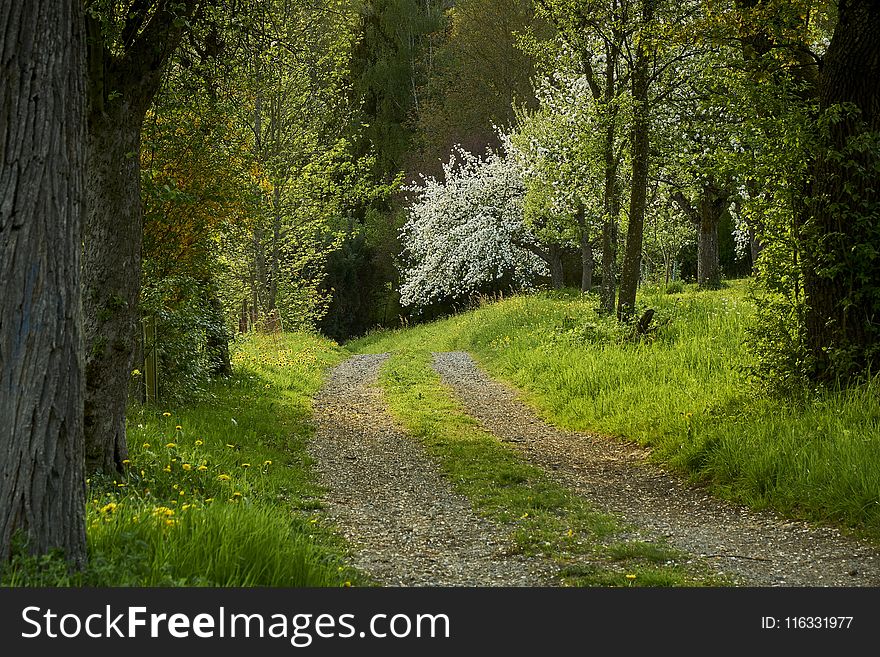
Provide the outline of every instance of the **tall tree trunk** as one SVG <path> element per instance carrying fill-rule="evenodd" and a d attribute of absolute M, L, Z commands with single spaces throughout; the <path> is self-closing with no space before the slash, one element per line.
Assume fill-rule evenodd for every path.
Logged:
<path fill-rule="evenodd" d="M 592 277 L 594 265 L 593 262 L 593 251 L 589 233 L 587 230 L 583 230 L 580 237 L 581 257 L 582 268 L 581 287 L 581 292 L 590 292 L 592 289 Z"/>
<path fill-rule="evenodd" d="M 640 276 L 644 222 L 646 207 L 649 165 L 650 123 L 648 102 L 649 80 L 649 56 L 645 49 L 644 39 L 640 39 L 636 45 L 636 53 L 632 75 L 633 115 L 631 133 L 632 146 L 631 156 L 632 160 L 631 189 L 628 230 L 621 276 L 620 296 L 618 302 L 618 319 L 627 320 L 634 311 L 637 290 Z M 641 0 L 641 17 L 642 29 L 647 29 L 653 18 L 653 0 Z"/>
<path fill-rule="evenodd" d="M 852 374 L 866 367 L 878 357 L 880 337 L 880 261 L 875 255 L 880 249 L 880 227 L 876 218 L 880 207 L 880 187 L 877 183 L 877 172 L 880 168 L 877 140 L 880 133 L 880 5 L 874 0 L 841 0 L 838 4 L 838 22 L 824 59 L 819 81 L 820 113 L 842 104 L 851 104 L 858 113 L 843 112 L 842 116 L 829 122 L 827 137 L 811 163 L 810 176 L 812 187 L 801 221 L 801 249 L 807 310 L 805 318 L 807 344 L 814 362 L 814 375 L 820 379 Z"/>
<path fill-rule="evenodd" d="M 547 252 L 548 256 L 547 260 L 551 276 L 551 282 L 554 289 L 562 289 L 564 286 L 564 272 L 562 258 L 562 250 L 558 244 L 550 243 L 547 248 Z"/>
<path fill-rule="evenodd" d="M 143 212 L 140 196 L 140 132 L 144 116 L 160 84 L 164 68 L 200 0 L 159 0 L 153 12 L 153 3 L 133 3 L 120 35 L 105 34 L 97 17 L 87 16 L 87 53 L 88 141 L 86 199 L 88 203 L 84 234 L 83 271 L 83 306 L 87 356 L 85 408 L 86 464 L 89 471 L 119 472 L 127 455 L 125 424 L 127 401 L 126 390 L 138 341 Z"/>
<path fill-rule="evenodd" d="M 140 194 L 140 172 L 138 154 L 140 150 L 140 117 L 129 118 L 127 109 L 120 105 L 118 111 L 110 115 L 90 117 L 88 140 L 88 175 L 86 193 L 89 215 L 84 232 L 83 279 L 84 293 L 83 302 L 86 355 L 86 389 L 84 415 L 86 442 L 86 461 L 89 471 L 123 471 L 122 461 L 128 458 L 125 428 L 128 385 L 141 330 L 139 308 L 143 222 Z"/>
<path fill-rule="evenodd" d="M 0 251 L 0 483 L 0 563 L 10 558 L 12 538 L 18 533 L 25 537 L 31 554 L 44 554 L 59 548 L 75 566 L 86 562 L 84 461 L 83 456 L 80 261 L 85 151 L 84 27 L 80 0 L 1 0 L 0 11 Z"/>
<path fill-rule="evenodd" d="M 602 283 L 600 293 L 600 309 L 607 314 L 613 313 L 616 301 L 616 284 L 617 234 L 620 206 L 620 189 L 617 172 L 618 164 L 615 152 L 615 140 L 617 125 L 617 106 L 614 101 L 617 93 L 616 84 L 616 71 L 620 48 L 616 39 L 606 48 L 604 103 L 606 123 L 603 138 L 604 179 L 603 202 L 604 218 L 602 228 Z"/>
<path fill-rule="evenodd" d="M 724 193 L 711 186 L 706 186 L 702 191 L 698 204 L 699 208 L 698 239 L 698 264 L 697 279 L 699 287 L 716 288 L 721 284 L 721 273 L 718 238 L 718 230 L 728 202 L 729 197 Z"/>
<path fill-rule="evenodd" d="M 697 282 L 700 287 L 709 288 L 715 288 L 719 286 L 721 281 L 720 260 L 718 246 L 718 223 L 710 212 L 698 226 L 698 243 Z"/>

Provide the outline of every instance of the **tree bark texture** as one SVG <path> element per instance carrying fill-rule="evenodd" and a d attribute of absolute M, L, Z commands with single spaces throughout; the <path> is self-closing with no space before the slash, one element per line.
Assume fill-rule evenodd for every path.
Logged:
<path fill-rule="evenodd" d="M 620 293 L 618 303 L 618 319 L 627 320 L 634 312 L 636 296 L 641 270 L 642 247 L 647 196 L 649 165 L 650 128 L 649 89 L 649 56 L 645 48 L 644 39 L 638 40 L 632 74 L 633 116 L 631 130 L 632 150 L 631 191 L 627 237 L 621 275 Z M 642 0 L 641 15 L 642 28 L 646 28 L 653 19 L 653 0 Z"/>
<path fill-rule="evenodd" d="M 138 337 L 141 331 L 139 307 L 140 296 L 143 219 L 140 197 L 140 120 L 128 117 L 124 108 L 110 116 L 90 117 L 88 146 L 88 175 L 86 192 L 89 214 L 84 233 L 83 282 L 83 300 L 86 355 L 86 392 L 84 412 L 86 443 L 86 461 L 89 471 L 123 471 L 122 461 L 128 458 L 125 427 L 129 380 L 138 348 Z"/>
<path fill-rule="evenodd" d="M 594 265 L 593 258 L 593 249 L 588 227 L 585 225 L 581 228 L 580 241 L 581 271 L 582 269 L 581 282 L 581 292 L 589 292 L 592 290 L 592 278 Z"/>
<path fill-rule="evenodd" d="M 548 256 L 547 261 L 551 276 L 551 283 L 553 288 L 558 290 L 563 288 L 565 283 L 564 278 L 564 271 L 562 257 L 563 250 L 558 244 L 552 243 L 547 246 L 547 252 Z"/>
<path fill-rule="evenodd" d="M 600 309 L 607 314 L 613 313 L 616 301 L 616 289 L 617 229 L 620 207 L 620 189 L 617 173 L 618 162 L 615 152 L 615 140 L 617 125 L 617 107 L 614 102 L 616 94 L 616 71 L 619 52 L 618 44 L 616 40 L 607 47 L 606 59 L 604 100 L 606 113 L 603 141 L 604 179 L 603 202 L 604 217 L 602 229 L 602 282 L 600 292 Z"/>
<path fill-rule="evenodd" d="M 838 4 L 838 22 L 824 59 L 819 81 L 820 114 L 844 102 L 858 108 L 856 113 L 844 111 L 839 120 L 829 122 L 827 134 L 811 164 L 810 173 L 811 187 L 801 225 L 801 249 L 807 310 L 805 320 L 808 347 L 814 362 L 814 373 L 819 379 L 852 374 L 868 366 L 880 351 L 880 260 L 876 255 L 880 250 L 880 187 L 877 173 L 880 169 L 880 5 L 874 0 L 841 0 Z M 866 148 L 859 148 L 859 141 L 872 144 Z"/>
<path fill-rule="evenodd" d="M 697 234 L 697 282 L 700 287 L 715 288 L 721 284 L 721 273 L 718 238 L 718 229 L 729 201 L 729 193 L 711 184 L 707 184 L 701 189 L 696 209 L 681 191 L 674 192 L 672 198 L 695 226 Z"/>
<path fill-rule="evenodd" d="M 107 472 L 122 471 L 122 461 L 128 457 L 125 427 L 128 382 L 132 369 L 139 336 L 143 211 L 140 195 L 140 136 L 143 119 L 160 84 L 166 62 L 178 45 L 186 22 L 200 2 L 196 0 L 160 0 L 151 12 L 152 3 L 135 3 L 130 10 L 118 43 L 111 49 L 97 19 L 88 17 L 87 82 L 88 107 L 87 210 L 84 234 L 83 273 L 83 301 L 86 361 L 85 429 L 87 470 Z"/>
<path fill-rule="evenodd" d="M 43 554 L 59 548 L 75 566 L 87 560 L 84 512 L 85 492 L 83 454 L 80 268 L 81 226 L 85 149 L 84 34 L 80 0 L 0 0 L 0 502 L 0 562 L 9 559 L 13 536 L 23 534 L 31 554 Z"/>

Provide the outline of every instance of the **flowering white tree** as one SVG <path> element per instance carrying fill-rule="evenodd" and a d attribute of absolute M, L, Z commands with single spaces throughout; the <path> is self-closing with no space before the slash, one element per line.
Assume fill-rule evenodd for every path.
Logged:
<path fill-rule="evenodd" d="M 539 276 L 546 275 L 546 267 L 532 250 L 538 243 L 523 223 L 523 201 L 525 190 L 521 169 L 503 152 L 490 151 L 482 159 L 458 146 L 443 167 L 443 181 L 429 176 L 420 183 L 404 188 L 415 195 L 408 209 L 408 219 L 400 233 L 404 250 L 402 255 L 405 265 L 402 272 L 401 303 L 406 306 L 424 306 L 443 299 L 459 299 L 492 285 L 509 285 L 519 288 L 527 286 Z"/>
<path fill-rule="evenodd" d="M 547 246 L 548 252 L 556 252 L 554 279 L 557 286 L 562 284 L 561 262 L 558 252 L 576 245 L 580 248 L 583 269 L 582 290 L 588 290 L 592 287 L 593 240 L 602 224 L 603 214 L 601 190 L 603 182 L 602 130 L 586 75 L 576 71 L 570 60 L 572 56 L 563 49 L 558 55 L 555 70 L 536 81 L 535 92 L 540 105 L 535 111 L 519 113 L 517 129 L 511 137 L 511 154 L 522 169 L 525 183 L 524 220 L 529 229 Z M 555 265 L 551 258 L 551 271 Z"/>

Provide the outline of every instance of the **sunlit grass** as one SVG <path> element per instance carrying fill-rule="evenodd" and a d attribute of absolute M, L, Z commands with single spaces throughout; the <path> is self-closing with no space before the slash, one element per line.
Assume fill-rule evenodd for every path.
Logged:
<path fill-rule="evenodd" d="M 718 494 L 758 507 L 771 507 L 796 517 L 838 524 L 880 539 L 880 380 L 846 390 L 812 390 L 796 398 L 771 397 L 747 376 L 754 357 L 743 344 L 755 310 L 747 294 L 749 281 L 735 281 L 719 291 L 698 291 L 689 287 L 681 294 L 665 294 L 657 290 L 642 290 L 639 304 L 656 309 L 655 330 L 646 341 L 631 341 L 613 319 L 596 314 L 597 298 L 572 291 L 513 297 L 444 320 L 404 330 L 377 333 L 350 344 L 348 348 L 374 352 L 413 349 L 470 351 L 493 376 L 513 384 L 546 420 L 560 427 L 623 437 L 649 447 L 655 460 L 711 485 Z"/>
<path fill-rule="evenodd" d="M 337 586 L 364 580 L 344 565 L 344 545 L 317 513 L 321 493 L 312 476 L 306 443 L 310 435 L 311 398 L 320 387 L 326 368 L 345 357 L 345 352 L 332 342 L 306 333 L 280 336 L 251 336 L 233 345 L 234 376 L 211 385 L 208 399 L 186 407 L 132 407 L 128 424 L 129 458 L 124 476 L 89 478 L 86 514 L 90 560 L 82 573 L 68 573 L 59 560 L 18 557 L 2 576 L 3 583 L 12 585 L 187 586 Z"/>

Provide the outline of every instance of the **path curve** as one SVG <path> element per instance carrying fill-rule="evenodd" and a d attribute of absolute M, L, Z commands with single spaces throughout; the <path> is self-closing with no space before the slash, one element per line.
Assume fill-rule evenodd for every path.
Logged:
<path fill-rule="evenodd" d="M 387 354 L 354 356 L 335 367 L 313 404 L 316 433 L 308 448 L 316 463 L 320 483 L 328 490 L 325 501 L 329 518 L 337 524 L 354 549 L 354 565 L 385 586 L 540 586 L 552 584 L 553 565 L 510 554 L 504 529 L 476 515 L 467 499 L 453 492 L 434 462 L 424 453 L 419 444 L 396 428 L 387 412 L 376 382 L 378 371 Z"/>
<path fill-rule="evenodd" d="M 561 431 L 543 422 L 511 389 L 489 378 L 466 352 L 434 353 L 433 364 L 445 384 L 453 389 L 469 413 L 481 422 L 482 427 L 514 445 L 527 460 L 550 471 L 556 478 L 591 501 L 598 509 L 618 514 L 644 532 L 647 539 L 663 537 L 672 545 L 692 555 L 703 557 L 744 585 L 761 586 L 880 586 L 880 555 L 874 546 L 847 538 L 835 529 L 785 519 L 771 513 L 757 512 L 718 499 L 647 462 L 647 452 L 636 445 L 588 434 Z"/>

